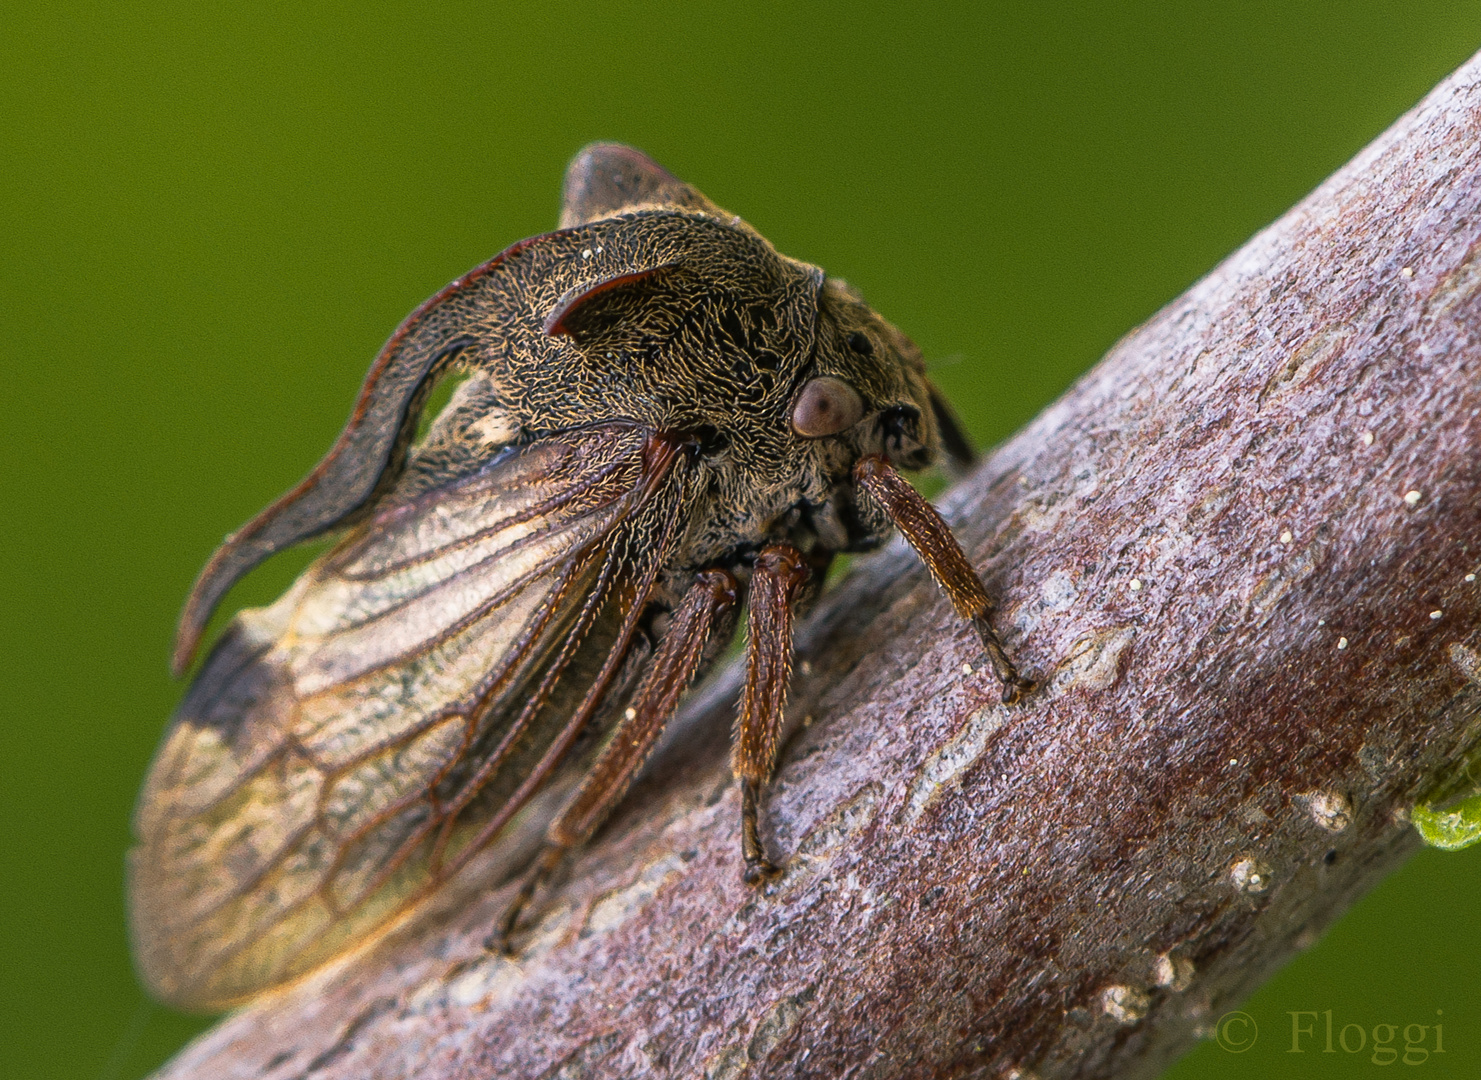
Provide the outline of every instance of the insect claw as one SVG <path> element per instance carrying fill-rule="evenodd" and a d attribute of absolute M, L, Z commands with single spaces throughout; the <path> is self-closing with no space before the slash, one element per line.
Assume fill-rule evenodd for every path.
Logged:
<path fill-rule="evenodd" d="M 743 875 L 743 880 L 747 885 L 759 886 L 781 874 L 781 869 L 774 864 L 768 859 L 763 856 L 756 859 L 747 858 Z"/>
<path fill-rule="evenodd" d="M 502 929 L 487 935 L 482 942 L 482 947 L 485 952 L 494 956 L 512 959 L 515 954 L 507 936 Z"/>
<path fill-rule="evenodd" d="M 1015 676 L 1012 680 L 1004 682 L 1001 698 L 1002 703 L 1006 705 L 1017 705 L 1023 697 L 1032 692 L 1037 686 L 1036 681 Z"/>
<path fill-rule="evenodd" d="M 1037 683 L 1020 675 L 1007 654 L 988 620 L 988 616 L 984 614 L 971 620 L 996 676 L 1003 687 L 1001 699 L 1004 704 L 1011 705 L 1016 704 L 1036 687 Z"/>
<path fill-rule="evenodd" d="M 530 905 L 539 887 L 552 876 L 566 854 L 566 848 L 553 844 L 548 844 L 528 871 L 501 918 L 498 929 L 484 940 L 484 947 L 489 951 L 507 957 L 514 957 L 516 953 L 511 940 L 523 913 Z"/>
<path fill-rule="evenodd" d="M 533 893 L 533 889 L 527 890 L 523 886 L 510 904 L 500 921 L 499 927 L 485 938 L 483 945 L 484 949 L 493 954 L 507 958 L 513 958 L 516 954 L 512 941 L 513 934 L 525 907 Z"/>
<path fill-rule="evenodd" d="M 744 778 L 741 782 L 742 800 L 742 849 L 744 862 L 743 881 L 749 885 L 760 885 L 780 874 L 780 868 L 767 857 L 759 835 L 759 789 L 757 784 Z"/>

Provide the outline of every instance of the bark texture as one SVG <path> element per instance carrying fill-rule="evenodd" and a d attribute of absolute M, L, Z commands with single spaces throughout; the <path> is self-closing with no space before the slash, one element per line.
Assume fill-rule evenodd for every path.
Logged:
<path fill-rule="evenodd" d="M 1481 737 L 1481 582 L 1481 442 L 1481 59 L 1474 59 L 1333 178 L 1116 348 L 1060 400 L 947 496 L 944 509 L 1002 607 L 997 621 L 1017 662 L 1044 683 L 1021 707 L 1004 709 L 972 635 L 901 544 L 863 562 L 802 629 L 791 713 L 804 727 L 786 748 L 768 803 L 767 841 L 787 872 L 760 891 L 740 882 L 739 794 L 725 763 L 736 674 L 728 671 L 696 697 L 654 768 L 556 891 L 514 962 L 481 949 L 512 887 L 492 884 L 518 862 L 517 844 L 495 852 L 426 916 L 337 967 L 229 1017 L 165 1068 L 164 1077 L 483 1078 L 492 1076 L 1125 1077 L 1154 1075 L 1418 845 L 1406 814 Z"/>

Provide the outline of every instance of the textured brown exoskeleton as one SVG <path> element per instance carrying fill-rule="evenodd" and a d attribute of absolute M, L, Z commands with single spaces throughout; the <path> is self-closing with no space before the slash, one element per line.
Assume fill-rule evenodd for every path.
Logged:
<path fill-rule="evenodd" d="M 911 342 L 840 281 L 779 254 L 749 226 L 629 147 L 592 145 L 568 169 L 559 231 L 520 242 L 435 295 L 400 326 L 371 368 L 346 431 L 307 479 L 224 543 L 201 573 L 182 615 L 173 666 L 187 669 L 209 613 L 233 583 L 272 552 L 336 528 L 344 535 L 270 608 L 239 612 L 201 669 L 157 755 L 138 806 L 129 879 L 137 965 L 155 995 L 180 1007 L 218 1009 L 300 976 L 361 941 L 452 876 L 561 769 L 583 777 L 548 829 L 547 845 L 494 937 L 505 942 L 539 882 L 593 832 L 628 787 L 687 687 L 728 641 L 741 603 L 748 600 L 748 673 L 732 758 L 741 787 L 744 876 L 754 883 L 774 872 L 758 836 L 758 792 L 774 768 L 789 677 L 793 613 L 814 599 L 834 553 L 874 548 L 897 525 L 978 635 L 1010 702 L 1027 688 L 991 631 L 987 593 L 941 519 L 894 470 L 971 457 Z M 468 375 L 422 441 L 412 446 L 422 406 L 439 375 L 456 370 Z"/>

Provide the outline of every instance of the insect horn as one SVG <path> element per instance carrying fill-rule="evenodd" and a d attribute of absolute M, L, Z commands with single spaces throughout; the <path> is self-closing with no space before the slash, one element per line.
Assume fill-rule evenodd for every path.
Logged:
<path fill-rule="evenodd" d="M 224 594 L 250 570 L 278 551 L 351 521 L 394 481 L 404 464 L 423 407 L 438 375 L 447 369 L 461 351 L 473 345 L 475 294 L 513 255 L 559 234 L 547 234 L 520 242 L 442 290 L 409 316 L 383 347 L 365 379 L 349 421 L 331 449 L 305 479 L 232 535 L 216 550 L 194 583 L 178 623 L 171 663 L 172 674 L 180 677 L 192 662 L 207 621 Z"/>
<path fill-rule="evenodd" d="M 577 337 L 578 322 L 583 313 L 589 316 L 602 299 L 610 299 L 628 288 L 649 280 L 663 272 L 679 265 L 677 260 L 656 266 L 610 276 L 574 287 L 566 292 L 548 314 L 541 328 L 547 337 L 566 336 Z"/>
<path fill-rule="evenodd" d="M 613 216 L 640 206 L 660 206 L 697 211 L 719 217 L 731 216 L 694 188 L 675 177 L 642 152 L 619 143 L 593 143 L 582 149 L 568 167 L 563 184 L 560 228 L 566 228 Z"/>

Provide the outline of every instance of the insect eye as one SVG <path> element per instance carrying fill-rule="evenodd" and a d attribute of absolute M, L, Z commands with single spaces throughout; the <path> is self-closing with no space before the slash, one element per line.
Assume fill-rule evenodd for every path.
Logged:
<path fill-rule="evenodd" d="M 855 389 L 841 380 L 828 376 L 820 376 L 805 383 L 794 404 L 791 418 L 794 431 L 804 438 L 818 438 L 836 434 L 854 425 L 862 418 L 864 410 L 863 400 Z"/>
<path fill-rule="evenodd" d="M 846 341 L 849 347 L 854 351 L 864 356 L 873 355 L 873 344 L 865 334 L 859 331 L 855 331 L 848 334 Z"/>

